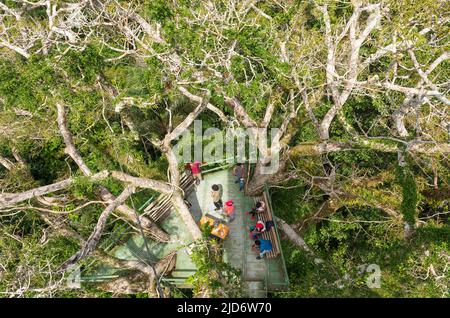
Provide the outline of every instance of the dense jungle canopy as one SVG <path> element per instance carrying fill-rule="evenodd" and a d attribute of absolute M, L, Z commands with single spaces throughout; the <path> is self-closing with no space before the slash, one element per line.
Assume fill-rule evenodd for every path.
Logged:
<path fill-rule="evenodd" d="M 165 263 L 152 264 L 115 258 L 100 247 L 117 225 L 130 224 L 133 231 L 163 242 L 170 237 L 148 216 L 136 217 L 136 209 L 152 195 L 166 194 L 193 238 L 202 241 L 202 233 L 185 204 L 179 182 L 183 164 L 177 162 L 174 147 L 183 131 L 192 130 L 194 119 L 203 121 L 203 128 L 279 128 L 269 148 L 261 150 L 245 195 L 258 195 L 267 183 L 271 191 L 283 240 L 282 245 L 291 286 L 288 292 L 274 293 L 272 297 L 449 297 L 450 272 L 450 144 L 449 127 L 450 83 L 450 2 L 443 0 L 354 0 L 350 1 L 252 0 L 131 0 L 0 0 L 0 297 L 94 297 L 125 296 L 111 284 L 87 285 L 80 289 L 66 288 L 67 268 L 76 264 L 86 264 L 94 260 L 131 270 L 121 283 L 134 285 L 132 297 L 154 297 L 158 275 L 164 270 Z M 205 280 L 209 270 L 199 271 L 194 294 L 213 295 L 216 288 L 226 295 L 234 286 Z M 367 288 L 368 264 L 376 264 L 381 269 L 381 286 Z M 281 165 L 275 174 L 260 173 L 278 155 Z M 176 291 L 165 290 L 166 296 L 176 297 Z M 211 266 L 198 256 L 200 266 Z"/>

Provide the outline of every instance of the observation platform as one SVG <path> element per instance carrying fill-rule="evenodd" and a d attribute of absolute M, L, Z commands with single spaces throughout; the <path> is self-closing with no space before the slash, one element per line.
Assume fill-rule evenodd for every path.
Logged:
<path fill-rule="evenodd" d="M 243 294 L 248 297 L 267 297 L 267 292 L 287 290 L 289 283 L 282 252 L 280 247 L 280 253 L 274 257 L 260 260 L 255 259 L 258 254 L 250 250 L 253 243 L 249 234 L 249 228 L 256 223 L 245 212 L 250 211 L 254 203 L 254 198 L 245 196 L 243 191 L 239 191 L 239 186 L 236 182 L 230 165 L 215 166 L 203 166 L 203 179 L 197 187 L 192 190 L 186 198 L 192 205 L 191 209 L 194 219 L 198 222 L 203 215 L 208 214 L 225 221 L 220 212 L 216 211 L 210 194 L 212 184 L 222 185 L 223 203 L 230 199 L 234 201 L 236 217 L 234 221 L 227 223 L 230 229 L 229 234 L 223 243 L 224 253 L 224 261 L 241 271 Z M 151 253 L 150 257 L 146 251 L 143 238 L 139 235 L 133 235 L 123 244 L 114 247 L 108 252 L 118 258 L 125 259 L 139 259 L 154 262 L 176 251 L 176 264 L 172 272 L 164 274 L 162 281 L 178 288 L 193 288 L 187 279 L 195 273 L 196 268 L 190 257 L 190 245 L 193 240 L 181 219 L 175 211 L 171 211 L 157 222 L 161 228 L 169 234 L 171 238 L 170 242 L 164 243 L 146 238 Z M 95 281 L 100 281 L 120 275 L 120 270 L 113 270 L 109 268 L 100 266 L 93 277 Z M 270 211 L 274 212 L 270 200 L 270 196 L 266 195 L 269 200 Z M 273 230 L 279 241 L 276 225 Z M 83 281 L 89 281 L 89 277 L 85 276 Z"/>

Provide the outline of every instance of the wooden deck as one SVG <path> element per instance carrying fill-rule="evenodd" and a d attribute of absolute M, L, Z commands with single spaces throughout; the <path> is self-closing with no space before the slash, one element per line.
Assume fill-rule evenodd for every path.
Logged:
<path fill-rule="evenodd" d="M 216 184 L 221 184 L 223 193 L 222 202 L 232 199 L 235 205 L 236 217 L 234 221 L 229 223 L 230 233 L 224 242 L 224 260 L 237 269 L 241 270 L 244 295 L 248 297 L 267 297 L 267 291 L 286 289 L 287 277 L 281 253 L 277 251 L 272 258 L 256 259 L 259 254 L 251 250 L 254 241 L 250 238 L 249 228 L 257 222 L 252 220 L 250 215 L 244 214 L 254 206 L 255 198 L 245 196 L 243 191 L 239 191 L 239 185 L 235 182 L 235 178 L 232 173 L 232 169 L 224 169 L 204 174 L 203 179 L 198 186 L 191 186 L 186 177 L 187 200 L 192 204 L 191 212 L 194 218 L 198 222 L 202 216 L 207 213 L 221 219 L 226 220 L 219 211 L 215 211 L 211 195 L 211 185 Z M 176 250 L 177 255 L 175 268 L 172 273 L 163 279 L 181 288 L 190 288 L 185 280 L 196 271 L 195 265 L 190 258 L 189 245 L 193 240 L 177 213 L 171 207 L 167 209 L 164 196 L 160 196 L 157 200 L 146 209 L 147 214 L 157 219 L 160 225 L 171 237 L 171 241 L 165 243 L 148 240 L 153 260 L 160 259 Z M 134 235 L 128 242 L 113 249 L 113 254 L 117 257 L 125 259 L 146 259 L 142 236 Z M 155 209 L 158 205 L 163 208 Z M 160 213 L 154 214 L 157 209 Z"/>
<path fill-rule="evenodd" d="M 241 271 L 244 288 L 249 289 L 247 295 L 255 295 L 259 297 L 265 297 L 265 291 L 266 265 L 265 260 L 256 260 L 257 253 L 251 251 L 251 247 L 253 243 L 249 235 L 249 227 L 252 226 L 250 217 L 245 215 L 245 212 L 250 210 L 253 205 L 253 198 L 244 196 L 243 192 L 239 190 L 239 185 L 234 182 L 235 179 L 230 169 L 225 170 L 221 170 L 204 175 L 203 181 L 199 184 L 196 190 L 192 192 L 188 199 L 190 202 L 195 203 L 194 210 L 199 209 L 203 215 L 207 213 L 224 220 L 223 216 L 218 211 L 214 211 L 214 205 L 210 194 L 212 184 L 218 184 L 222 186 L 223 194 L 222 200 L 225 202 L 230 199 L 234 201 L 236 217 L 234 221 L 229 223 L 230 233 L 224 243 L 224 254 L 225 261 Z M 261 289 L 257 292 L 255 288 Z"/>
<path fill-rule="evenodd" d="M 269 259 L 257 260 L 258 253 L 252 251 L 251 248 L 254 242 L 250 237 L 249 228 L 255 224 L 256 220 L 252 220 L 250 215 L 246 215 L 245 212 L 250 211 L 254 204 L 255 198 L 245 196 L 243 191 L 239 191 L 239 185 L 235 182 L 235 178 L 232 173 L 232 169 L 214 171 L 204 175 L 203 180 L 199 185 L 196 190 L 191 193 L 188 199 L 193 205 L 193 213 L 197 214 L 197 218 L 207 213 L 225 220 L 219 212 L 214 210 L 215 207 L 210 194 L 212 184 L 221 184 L 223 191 L 222 201 L 233 200 L 235 205 L 236 217 L 234 221 L 229 223 L 230 233 L 224 243 L 224 260 L 237 269 L 241 270 L 244 292 L 249 297 L 265 297 L 267 290 L 278 290 L 286 287 L 284 284 L 287 280 L 277 234 L 274 227 L 270 233 L 265 234 L 264 238 L 271 240 L 275 248 Z M 266 202 L 270 213 L 264 216 L 264 220 L 269 220 L 273 217 L 270 210 L 270 203 Z M 262 197 L 267 201 L 269 200 L 266 194 Z"/>

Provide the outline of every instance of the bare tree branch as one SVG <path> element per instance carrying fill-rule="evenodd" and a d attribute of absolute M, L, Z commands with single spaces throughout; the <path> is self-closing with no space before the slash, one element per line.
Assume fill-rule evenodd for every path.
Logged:
<path fill-rule="evenodd" d="M 61 266 L 61 270 L 64 270 L 75 264 L 90 254 L 96 247 L 101 238 L 103 232 L 106 225 L 106 222 L 110 214 L 121 205 L 122 205 L 129 196 L 135 192 L 135 188 L 133 186 L 129 186 L 113 201 L 109 204 L 107 208 L 103 211 L 98 220 L 94 230 L 80 251 L 78 252 L 70 258 Z"/>

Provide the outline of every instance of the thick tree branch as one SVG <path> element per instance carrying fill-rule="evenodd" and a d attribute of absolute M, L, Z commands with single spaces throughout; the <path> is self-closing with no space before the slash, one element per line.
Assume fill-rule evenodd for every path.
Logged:
<path fill-rule="evenodd" d="M 208 90 L 205 95 L 202 99 L 200 103 L 192 112 L 188 114 L 182 122 L 172 131 L 166 135 L 162 143 L 166 147 L 168 147 L 172 141 L 178 138 L 183 132 L 187 130 L 202 111 L 206 108 L 209 103 L 210 93 Z"/>
<path fill-rule="evenodd" d="M 188 91 L 185 87 L 179 86 L 178 85 L 178 90 L 186 97 L 190 100 L 194 102 L 201 103 L 202 101 L 202 97 L 193 94 Z M 229 121 L 226 115 L 218 108 L 210 103 L 207 103 L 207 108 L 213 112 L 218 115 L 222 122 L 226 123 L 230 122 Z"/>
<path fill-rule="evenodd" d="M 257 128 L 258 126 L 256 122 L 249 116 L 245 109 L 241 104 L 236 97 L 231 98 L 225 95 L 224 97 L 227 104 L 234 112 L 237 118 L 245 127 L 250 128 Z"/>
<path fill-rule="evenodd" d="M 73 178 L 69 178 L 49 185 L 43 186 L 33 189 L 19 193 L 4 193 L 0 194 L 0 208 L 4 208 L 10 206 L 12 206 L 18 203 L 29 200 L 33 198 L 45 195 L 66 189 L 74 183 L 75 179 Z M 101 172 L 90 177 L 94 181 L 103 179 L 107 177 L 107 172 Z"/>
<path fill-rule="evenodd" d="M 61 266 L 61 270 L 64 270 L 75 264 L 90 254 L 96 247 L 101 238 L 103 232 L 105 228 L 107 219 L 112 212 L 125 202 L 128 197 L 135 192 L 135 188 L 133 186 L 129 186 L 116 198 L 113 200 L 101 214 L 98 220 L 94 230 L 80 251 L 78 252 L 69 259 Z"/>
<path fill-rule="evenodd" d="M 12 162 L 8 159 L 7 158 L 0 155 L 0 164 L 4 166 L 7 170 L 12 170 L 14 167 L 14 163 Z"/>
<path fill-rule="evenodd" d="M 136 187 L 142 188 L 146 188 L 154 190 L 158 192 L 163 193 L 169 195 L 172 193 L 174 188 L 170 184 L 163 182 L 146 178 L 134 177 L 125 173 L 117 171 L 112 171 L 110 174 L 113 178 L 130 184 Z"/>
<path fill-rule="evenodd" d="M 286 235 L 289 240 L 301 249 L 308 253 L 311 256 L 315 259 L 316 264 L 325 262 L 324 261 L 324 260 L 316 256 L 312 249 L 309 247 L 300 235 L 299 236 L 296 232 L 288 223 L 281 219 L 277 217 L 276 220 L 279 225 L 280 230 Z"/>
<path fill-rule="evenodd" d="M 89 176 L 93 174 L 90 169 L 85 163 L 75 146 L 73 142 L 71 134 L 67 127 L 67 120 L 65 110 L 63 105 L 60 102 L 56 103 L 58 113 L 57 122 L 61 134 L 64 140 L 66 146 L 64 152 L 71 157 L 82 171 L 84 175 Z"/>
<path fill-rule="evenodd" d="M 85 175 L 88 176 L 92 174 L 91 170 L 87 167 L 74 145 L 72 139 L 70 132 L 67 127 L 66 116 L 64 108 L 60 103 L 57 104 L 58 114 L 58 125 L 63 136 L 66 147 L 66 151 L 77 164 Z M 143 216 L 139 216 L 140 221 L 146 232 L 152 234 L 157 239 L 163 241 L 169 241 L 169 235 L 163 231 L 151 220 Z M 124 204 L 120 204 L 116 209 L 126 218 L 134 223 L 136 222 L 134 210 Z M 99 186 L 102 200 L 107 202 L 115 200 L 115 197 L 103 186 Z M 162 188 L 165 189 L 165 185 L 161 184 Z"/>

